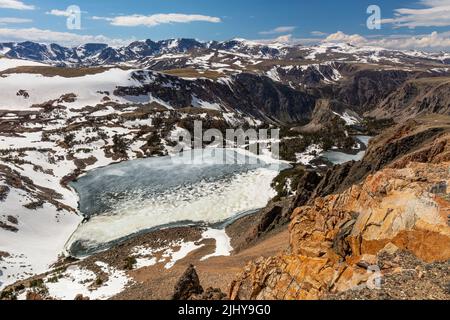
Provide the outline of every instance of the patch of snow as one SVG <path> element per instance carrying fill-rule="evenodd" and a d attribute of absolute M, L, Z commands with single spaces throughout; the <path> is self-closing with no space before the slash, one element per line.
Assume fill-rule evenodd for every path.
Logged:
<path fill-rule="evenodd" d="M 179 43 L 179 40 L 178 39 L 174 39 L 172 40 L 171 40 L 168 46 L 169 49 L 173 49 L 178 47 Z"/>
<path fill-rule="evenodd" d="M 312 161 L 318 157 L 323 150 L 319 145 L 313 144 L 312 143 L 305 151 L 301 153 L 296 153 L 297 163 L 299 163 L 305 165 L 309 165 L 311 161 Z"/>
<path fill-rule="evenodd" d="M 195 96 L 192 96 L 192 106 L 205 109 L 220 111 L 222 110 L 220 104 L 211 102 L 204 101 L 200 99 Z"/>
<path fill-rule="evenodd" d="M 325 54 L 329 48 L 321 46 L 318 46 L 316 47 L 311 48 L 311 52 L 306 56 L 305 55 L 305 59 L 310 60 L 315 60 L 319 54 Z"/>
<path fill-rule="evenodd" d="M 108 277 L 108 281 L 92 291 L 89 287 L 93 285 L 97 277 L 95 273 L 86 269 L 82 269 L 77 266 L 68 267 L 68 269 L 63 273 L 63 277 L 56 282 L 45 282 L 50 297 L 61 300 L 73 300 L 79 294 L 88 297 L 92 300 L 106 300 L 123 291 L 125 288 L 131 281 L 124 271 L 118 270 L 110 266 L 103 262 L 97 261 L 96 265 L 101 268 L 102 272 L 106 273 Z"/>
<path fill-rule="evenodd" d="M 342 115 L 336 112 L 332 112 L 339 117 L 343 120 L 344 120 L 347 126 L 350 126 L 355 125 L 359 123 L 359 121 L 356 117 L 351 115 L 347 112 L 343 112 L 345 113 Z"/>
<path fill-rule="evenodd" d="M 170 256 L 170 261 L 165 265 L 165 269 L 171 269 L 178 261 L 183 259 L 189 255 L 190 253 L 199 249 L 205 245 L 202 244 L 198 245 L 194 242 L 182 242 L 179 250 L 175 252 L 174 251 L 170 251 L 166 254 L 166 258 L 169 254 Z"/>
<path fill-rule="evenodd" d="M 429 70 L 432 72 L 441 73 L 445 73 L 449 72 L 450 69 L 448 68 L 433 68 Z"/>
<path fill-rule="evenodd" d="M 277 67 L 274 67 L 265 74 L 274 81 L 279 82 L 281 82 L 281 79 L 277 69 Z"/>
<path fill-rule="evenodd" d="M 230 256 L 233 249 L 231 245 L 231 239 L 227 234 L 225 229 L 220 230 L 216 229 L 207 229 L 202 235 L 202 239 L 214 239 L 216 242 L 215 246 L 216 246 L 215 252 L 202 258 L 201 261 L 203 261 L 213 257 L 226 256 Z"/>

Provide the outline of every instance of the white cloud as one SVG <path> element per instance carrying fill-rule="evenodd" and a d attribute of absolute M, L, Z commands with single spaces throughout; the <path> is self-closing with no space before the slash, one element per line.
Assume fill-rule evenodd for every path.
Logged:
<path fill-rule="evenodd" d="M 66 10 L 53 9 L 50 11 L 45 13 L 48 15 L 59 16 L 64 17 L 68 17 L 70 16 L 70 12 Z"/>
<path fill-rule="evenodd" d="M 281 26 L 279 27 L 278 27 L 268 31 L 263 31 L 259 33 L 262 35 L 269 35 L 285 33 L 293 32 L 296 28 L 295 26 Z"/>
<path fill-rule="evenodd" d="M 34 10 L 35 8 L 35 6 L 26 4 L 21 1 L 17 0 L 0 0 L 0 8 L 10 9 L 23 10 Z"/>
<path fill-rule="evenodd" d="M 279 43 L 288 43 L 294 45 L 314 45 L 322 43 L 348 43 L 359 47 L 363 46 L 374 47 L 379 47 L 388 49 L 409 50 L 440 51 L 450 51 L 450 31 L 446 32 L 433 32 L 429 34 L 415 35 L 405 34 L 386 36 L 377 36 L 367 37 L 357 34 L 347 34 L 341 31 L 338 31 L 323 38 L 295 38 L 290 35 L 281 36 L 277 38 L 255 40 L 255 42 L 266 44 Z"/>
<path fill-rule="evenodd" d="M 178 23 L 202 22 L 217 23 L 223 22 L 220 18 L 216 17 L 195 14 L 180 14 L 172 13 L 170 14 L 156 14 L 147 16 L 135 14 L 135 15 L 122 16 L 112 17 L 114 18 L 94 16 L 91 18 L 94 20 L 102 20 L 109 21 L 111 25 L 118 26 L 130 27 L 143 26 L 152 27 L 163 24 Z"/>
<path fill-rule="evenodd" d="M 92 16 L 91 19 L 94 20 L 98 20 L 111 21 L 114 19 L 112 18 L 97 16 Z"/>
<path fill-rule="evenodd" d="M 381 23 L 391 24 L 396 28 L 407 27 L 412 29 L 418 27 L 441 27 L 450 26 L 450 0 L 419 0 L 419 4 L 425 8 L 417 9 L 403 8 L 395 9 L 393 18 L 383 19 Z"/>
<path fill-rule="evenodd" d="M 290 34 L 288 35 L 279 36 L 279 37 L 275 39 L 275 42 L 282 43 L 290 43 L 292 40 L 292 35 Z"/>
<path fill-rule="evenodd" d="M 34 20 L 21 18 L 7 17 L 0 17 L 0 25 L 12 24 L 29 23 L 33 21 Z"/>
<path fill-rule="evenodd" d="M 73 46 L 88 43 L 106 43 L 112 46 L 119 46 L 128 44 L 137 39 L 129 39 L 125 40 L 119 39 L 114 39 L 101 35 L 83 35 L 67 32 L 61 32 L 32 28 L 14 29 L 4 28 L 0 28 L 0 42 L 30 41 L 46 43 L 55 43 L 66 46 Z"/>
<path fill-rule="evenodd" d="M 363 37 L 357 34 L 350 35 L 346 34 L 341 31 L 338 31 L 338 32 L 331 34 L 325 38 L 324 42 L 344 42 L 354 44 L 359 44 L 367 42 L 367 40 Z"/>
<path fill-rule="evenodd" d="M 316 36 L 323 36 L 327 35 L 327 33 L 319 31 L 314 31 L 310 32 L 311 35 Z"/>
<path fill-rule="evenodd" d="M 412 35 L 399 35 L 371 38 L 369 39 L 357 34 L 349 35 L 339 31 L 324 38 L 323 42 L 344 42 L 359 46 L 374 46 L 392 49 L 409 49 L 432 50 L 450 50 L 450 32 L 445 32 L 439 33 L 435 31 L 430 34 L 418 35 L 410 36 Z"/>
<path fill-rule="evenodd" d="M 435 31 L 430 34 L 426 35 L 419 35 L 407 37 L 389 37 L 377 40 L 376 43 L 379 46 L 387 48 L 398 49 L 413 49 L 436 50 L 450 50 L 450 32 L 439 33 Z"/>

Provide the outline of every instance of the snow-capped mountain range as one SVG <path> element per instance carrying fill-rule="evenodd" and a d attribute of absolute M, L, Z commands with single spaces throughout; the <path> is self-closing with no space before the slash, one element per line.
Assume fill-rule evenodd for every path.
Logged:
<path fill-rule="evenodd" d="M 137 41 L 132 43 L 127 46 L 116 48 L 111 47 L 106 44 L 92 43 L 82 45 L 70 48 L 61 46 L 57 44 L 42 44 L 28 41 L 19 43 L 0 43 L 0 52 L 8 57 L 29 60 L 37 61 L 50 64 L 56 64 L 73 66 L 80 65 L 96 65 L 113 64 L 134 61 L 138 61 L 143 58 L 165 54 L 183 53 L 193 50 L 203 50 L 207 49 L 220 50 L 231 50 L 252 52 L 260 56 L 273 57 L 277 56 L 281 53 L 278 49 L 268 46 L 261 46 L 255 51 L 255 47 L 241 41 L 235 40 L 224 42 L 202 42 L 192 39 L 172 39 L 155 42 L 151 40 Z"/>
<path fill-rule="evenodd" d="M 330 60 L 368 62 L 376 62 L 385 61 L 396 64 L 416 62 L 434 62 L 446 64 L 450 64 L 450 54 L 442 52 L 430 53 L 415 51 L 400 51 L 371 47 L 357 47 L 344 43 L 326 43 L 315 46 L 290 45 L 279 43 L 268 44 L 242 39 L 237 39 L 221 42 L 215 41 L 203 42 L 193 39 L 171 39 L 158 41 L 146 40 L 133 42 L 127 46 L 119 47 L 114 47 L 99 43 L 90 43 L 70 48 L 61 46 L 57 44 L 42 44 L 29 41 L 18 43 L 0 43 L 0 53 L 7 57 L 35 61 L 53 65 L 68 66 L 94 66 L 126 63 L 139 64 L 145 64 L 149 58 L 155 57 L 168 56 L 175 54 L 196 54 L 208 52 L 214 52 L 233 53 L 244 58 L 260 59 L 267 60 L 271 59 L 308 60 L 317 61 Z"/>

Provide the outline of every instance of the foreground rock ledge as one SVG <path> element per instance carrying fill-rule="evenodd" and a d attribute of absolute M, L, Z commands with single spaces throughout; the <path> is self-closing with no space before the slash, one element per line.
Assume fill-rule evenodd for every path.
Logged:
<path fill-rule="evenodd" d="M 293 212 L 290 227 L 290 248 L 286 253 L 267 259 L 261 259 L 250 263 L 231 285 L 230 299 L 319 299 L 328 294 L 342 292 L 365 284 L 374 276 L 369 267 L 377 265 L 379 255 L 385 252 L 395 252 L 400 249 L 409 251 L 418 258 L 427 262 L 446 261 L 450 259 L 450 229 L 449 225 L 450 205 L 450 196 L 446 187 L 450 185 L 450 161 L 440 161 L 448 159 L 448 148 L 444 147 L 426 163 L 401 161 L 366 178 L 362 184 L 354 186 L 342 193 L 316 199 L 311 205 L 298 208 Z M 384 273 L 401 272 L 401 268 L 392 267 L 380 271 Z M 448 147 L 448 139 L 444 145 Z"/>

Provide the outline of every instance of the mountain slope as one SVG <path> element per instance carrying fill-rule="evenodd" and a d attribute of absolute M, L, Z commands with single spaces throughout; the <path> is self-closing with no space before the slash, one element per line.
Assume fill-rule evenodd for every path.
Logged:
<path fill-rule="evenodd" d="M 400 117 L 404 118 L 417 116 L 421 114 L 428 114 L 432 113 L 441 114 L 450 114 L 450 108 L 450 81 L 450 77 L 436 77 L 432 78 L 422 78 L 409 80 L 393 92 L 374 110 L 369 114 L 378 117 Z"/>

